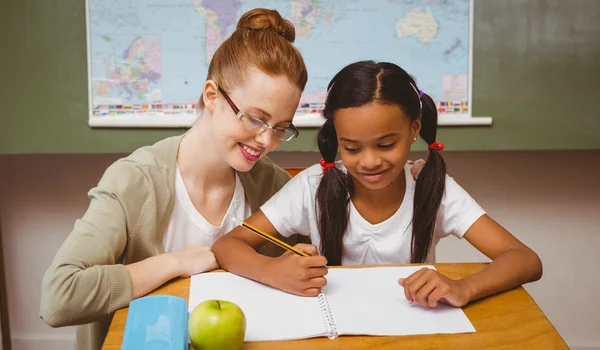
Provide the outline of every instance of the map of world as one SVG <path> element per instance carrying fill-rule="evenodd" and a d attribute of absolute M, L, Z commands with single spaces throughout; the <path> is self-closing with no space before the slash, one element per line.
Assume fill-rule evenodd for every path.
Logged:
<path fill-rule="evenodd" d="M 127 1 L 107 0 L 88 0 L 88 50 L 90 89 L 91 119 L 135 118 L 143 124 L 144 118 L 162 118 L 166 120 L 182 115 L 195 116 L 196 104 L 205 80 L 210 59 L 222 41 L 232 33 L 240 16 L 248 10 L 259 7 L 276 9 L 285 18 L 290 20 L 296 28 L 296 46 L 301 52 L 308 67 L 309 79 L 300 103 L 295 120 L 321 111 L 328 83 L 335 73 L 347 64 L 364 59 L 393 62 L 401 66 L 414 76 L 420 88 L 432 96 L 438 105 L 440 115 L 452 113 L 469 113 L 469 66 L 470 0 L 351 0 L 347 1 L 301 0 L 146 0 Z"/>

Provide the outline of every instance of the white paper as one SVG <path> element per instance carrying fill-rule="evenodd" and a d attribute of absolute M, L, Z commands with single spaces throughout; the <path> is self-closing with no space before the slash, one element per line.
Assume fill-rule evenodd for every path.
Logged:
<path fill-rule="evenodd" d="M 317 297 L 303 297 L 289 294 L 239 276 L 224 272 L 197 274 L 191 277 L 188 309 L 190 313 L 201 301 L 216 299 L 234 302 L 242 309 L 246 318 L 246 332 L 245 341 L 264 341 L 302 339 L 321 336 L 325 336 L 326 330 L 318 302 Z"/>
<path fill-rule="evenodd" d="M 432 309 L 421 307 L 417 303 L 409 304 L 405 297 L 403 288 L 397 282 L 399 278 L 404 278 L 426 266 L 412 266 L 408 267 L 386 267 L 343 269 L 330 269 L 327 277 L 328 283 L 325 288 L 325 292 L 337 329 L 338 335 L 382 335 L 392 336 L 422 334 L 475 332 L 474 328 L 464 313 L 462 309 L 441 304 Z M 427 267 L 433 269 L 432 265 Z"/>
<path fill-rule="evenodd" d="M 399 278 L 408 276 L 425 266 L 404 267 L 344 268 L 331 268 L 327 276 L 328 284 L 324 289 L 338 335 L 381 335 L 394 336 L 420 334 L 453 333 L 476 332 L 462 309 L 439 304 L 435 309 L 427 309 L 414 304 L 409 304 L 404 295 L 403 289 L 397 282 Z M 190 312 L 200 303 L 205 300 L 216 299 L 234 302 L 243 310 L 247 320 L 246 341 L 267 341 L 301 339 L 314 337 L 327 336 L 327 328 L 316 297 L 302 297 L 286 293 L 242 277 L 225 272 L 195 274 L 191 279 L 188 308 Z"/>

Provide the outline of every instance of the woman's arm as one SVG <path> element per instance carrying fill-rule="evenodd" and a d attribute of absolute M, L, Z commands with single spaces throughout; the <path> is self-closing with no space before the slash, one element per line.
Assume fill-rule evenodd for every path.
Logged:
<path fill-rule="evenodd" d="M 127 242 L 127 231 L 125 214 L 116 197 L 95 187 L 90 193 L 91 203 L 83 217 L 75 222 L 74 228 L 60 248 L 44 276 L 42 282 L 40 309 L 40 316 L 49 326 L 56 327 L 87 323 L 100 318 L 121 307 L 127 306 L 132 297 L 132 288 L 130 276 L 126 267 L 118 262 Z"/>
<path fill-rule="evenodd" d="M 62 245 L 43 277 L 40 304 L 40 316 L 49 326 L 56 327 L 88 323 L 110 314 L 120 308 L 127 306 L 132 299 L 144 295 L 175 276 L 188 274 L 194 269 L 198 271 L 216 267 L 216 263 L 210 249 L 206 247 L 152 257 L 126 266 L 121 261 L 128 240 L 135 239 L 135 232 L 128 236 L 128 230 L 134 231 L 146 206 L 151 205 L 147 194 L 129 191 L 131 182 L 152 188 L 149 178 L 139 167 L 125 162 L 117 162 L 109 167 L 97 187 L 90 191 L 90 206 L 82 218 L 76 221 L 73 230 Z"/>
<path fill-rule="evenodd" d="M 218 268 L 215 257 L 210 247 L 198 245 L 194 245 L 177 252 L 167 253 L 151 257 L 141 261 L 134 263 L 125 266 L 130 274 L 132 289 L 132 298 L 136 299 L 149 293 L 159 287 L 166 282 L 177 277 L 188 277 L 195 274 L 213 270 Z"/>

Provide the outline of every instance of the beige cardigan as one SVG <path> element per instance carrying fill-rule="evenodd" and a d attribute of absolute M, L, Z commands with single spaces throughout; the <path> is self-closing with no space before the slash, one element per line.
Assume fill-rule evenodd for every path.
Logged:
<path fill-rule="evenodd" d="M 96 350 L 101 348 L 114 312 L 118 309 L 127 307 L 132 298 L 132 288 L 129 274 L 124 265 L 137 262 L 164 252 L 162 240 L 174 206 L 176 159 L 178 149 L 182 136 L 174 136 L 158 142 L 154 145 L 140 148 L 127 157 L 117 161 L 108 168 L 96 187 L 88 193 L 91 200 L 90 205 L 84 216 L 76 221 L 73 230 L 59 249 L 52 263 L 43 277 L 40 316 L 46 323 L 53 327 L 77 325 L 77 341 L 79 350 Z M 291 178 L 288 173 L 275 165 L 267 158 L 261 158 L 250 171 L 238 174 L 253 213 Z M 281 249 L 268 243 L 262 249 L 261 253 L 272 256 L 281 254 Z M 294 237 L 287 242 L 294 245 L 298 239 Z"/>

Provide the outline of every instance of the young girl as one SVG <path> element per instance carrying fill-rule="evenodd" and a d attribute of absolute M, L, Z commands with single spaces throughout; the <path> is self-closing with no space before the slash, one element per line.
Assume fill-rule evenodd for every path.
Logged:
<path fill-rule="evenodd" d="M 312 166 L 296 176 L 246 221 L 274 235 L 288 236 L 298 233 L 309 236 L 315 246 L 299 245 L 311 257 L 302 257 L 288 253 L 276 258 L 261 256 L 253 250 L 266 243 L 264 239 L 242 227 L 236 228 L 212 245 L 219 265 L 232 272 L 298 295 L 315 296 L 326 283 L 327 265 L 431 263 L 435 261 L 435 247 L 440 239 L 451 234 L 464 239 L 494 261 L 483 270 L 461 280 L 452 280 L 434 270 L 422 269 L 407 278 L 398 280 L 409 302 L 415 301 L 426 307 L 435 307 L 439 302 L 462 306 L 473 300 L 541 278 L 542 266 L 537 255 L 489 217 L 477 203 L 446 173 L 444 161 L 440 154 L 444 144 L 436 142 L 437 112 L 434 102 L 402 68 L 390 63 L 366 61 L 351 64 L 340 71 L 330 82 L 324 112 L 326 120 L 318 135 L 318 145 L 323 158 L 320 164 Z M 419 136 L 429 145 L 429 157 L 416 182 L 409 176 L 410 168 L 406 163 L 411 146 Z M 341 162 L 333 163 L 339 149 Z"/>
<path fill-rule="evenodd" d="M 131 300 L 144 295 L 176 276 L 187 276 L 216 268 L 217 264 L 210 247 L 216 239 L 233 227 L 232 217 L 245 218 L 255 211 L 290 179 L 289 175 L 264 157 L 268 152 L 299 134 L 291 123 L 307 80 L 307 71 L 300 53 L 292 44 L 295 37 L 294 27 L 274 10 L 254 9 L 241 17 L 234 32 L 213 55 L 199 103 L 200 111 L 197 121 L 185 135 L 170 138 L 140 149 L 109 167 L 96 187 L 90 191 L 91 204 L 61 247 L 43 279 L 40 316 L 51 326 L 82 325 L 77 328 L 78 350 L 100 349 L 113 311 L 127 306 Z M 270 247 L 264 254 L 274 255 L 278 253 Z"/>

